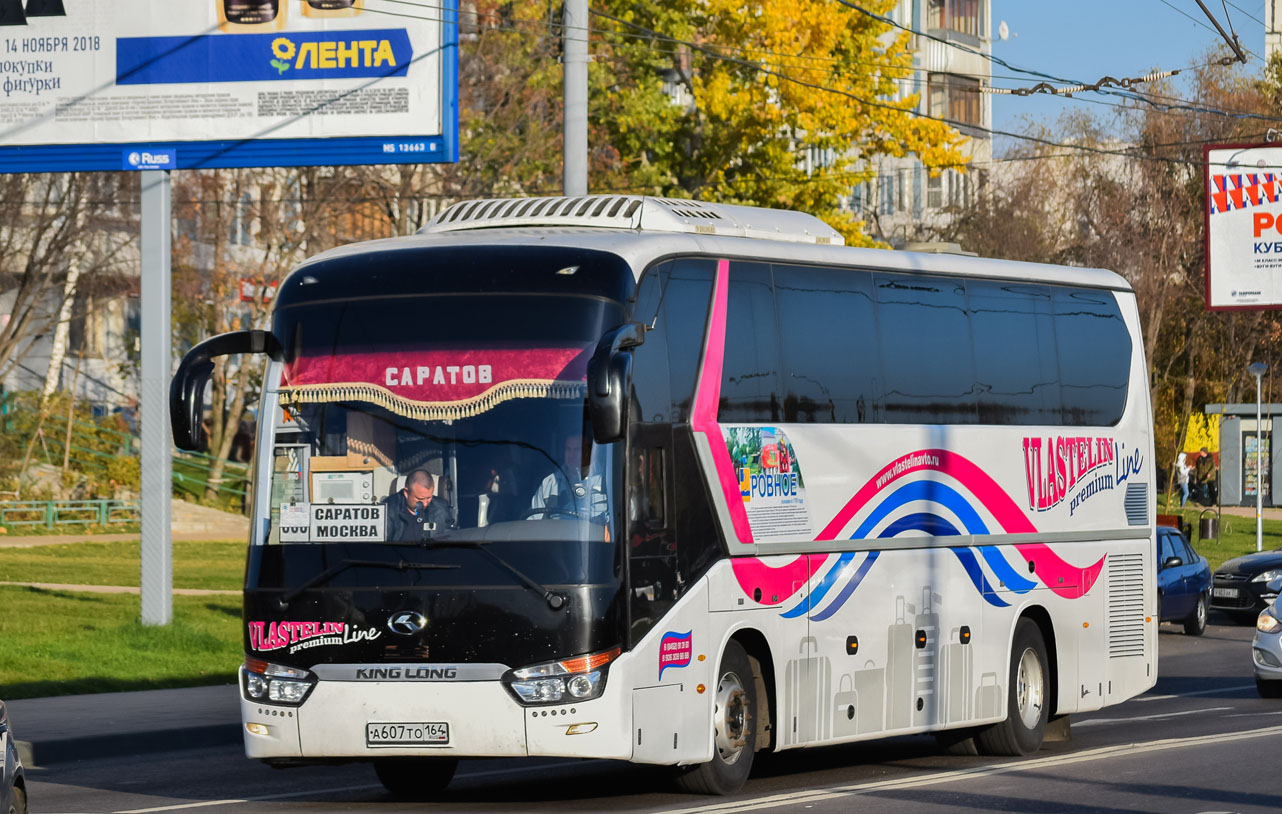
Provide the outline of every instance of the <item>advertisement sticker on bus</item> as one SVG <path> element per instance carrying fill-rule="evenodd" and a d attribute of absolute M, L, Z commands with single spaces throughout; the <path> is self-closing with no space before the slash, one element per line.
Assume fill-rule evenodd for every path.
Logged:
<path fill-rule="evenodd" d="M 794 449 L 786 434 L 780 429 L 773 427 L 724 427 L 723 431 L 754 540 L 762 542 L 813 538 L 813 527 L 806 498 L 804 478 Z"/>
<path fill-rule="evenodd" d="M 671 668 L 681 668 L 689 665 L 691 661 L 692 645 L 692 630 L 684 633 L 666 632 L 661 638 L 659 648 L 659 678 L 662 679 L 664 670 Z"/>

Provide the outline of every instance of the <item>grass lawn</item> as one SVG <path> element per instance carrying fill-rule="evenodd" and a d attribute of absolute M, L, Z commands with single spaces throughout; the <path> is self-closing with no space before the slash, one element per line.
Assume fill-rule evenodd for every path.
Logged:
<path fill-rule="evenodd" d="M 242 657 L 241 606 L 239 596 L 173 597 L 174 623 L 166 627 L 145 627 L 140 624 L 140 598 L 135 595 L 52 591 L 0 585 L 0 698 L 9 699 L 58 695 L 232 683 Z"/>
<path fill-rule="evenodd" d="M 138 586 L 140 574 L 140 542 L 83 542 L 26 548 L 0 548 L 0 581 L 39 582 L 45 583 Z M 239 590 L 242 586 L 246 548 L 245 542 L 173 542 L 173 587 L 184 588 Z"/>

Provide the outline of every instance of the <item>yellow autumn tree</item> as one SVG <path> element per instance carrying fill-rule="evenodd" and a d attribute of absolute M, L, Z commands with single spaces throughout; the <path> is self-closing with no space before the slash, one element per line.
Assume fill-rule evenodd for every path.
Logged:
<path fill-rule="evenodd" d="M 913 81 L 910 35 L 832 0 L 706 0 L 693 4 L 672 0 L 608 0 L 593 8 L 596 69 L 611 76 L 612 93 L 593 97 L 593 125 L 608 131 L 620 165 L 612 176 L 629 178 L 631 191 L 802 210 L 819 216 L 844 233 L 850 244 L 870 244 L 861 224 L 838 204 L 855 186 L 873 176 L 867 158 L 916 154 L 928 168 L 963 164 L 962 136 L 946 124 L 914 115 L 919 96 L 908 93 Z M 860 6 L 880 16 L 891 12 L 896 0 L 864 0 Z"/>

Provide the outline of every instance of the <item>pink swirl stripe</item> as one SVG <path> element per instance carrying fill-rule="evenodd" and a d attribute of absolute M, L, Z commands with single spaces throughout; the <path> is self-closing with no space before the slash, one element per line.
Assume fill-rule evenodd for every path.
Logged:
<path fill-rule="evenodd" d="M 1018 506 L 994 479 L 973 462 L 958 454 L 940 449 L 927 449 L 906 454 L 893 461 L 868 480 L 820 533 L 817 540 L 836 540 L 853 517 L 881 491 L 904 476 L 924 470 L 940 471 L 954 478 L 972 493 L 1008 534 L 1036 533 L 1036 529 Z M 1016 550 L 1034 565 L 1035 573 L 1051 591 L 1064 598 L 1075 599 L 1085 594 L 1097 580 L 1105 561 L 1105 557 L 1085 568 L 1078 568 L 1065 561 L 1045 544 L 1015 544 Z"/>
<path fill-rule="evenodd" d="M 692 430 L 704 433 L 711 449 L 718 478 L 724 493 L 735 533 L 740 543 L 750 544 L 754 541 L 732 462 L 717 420 L 724 358 L 728 294 L 728 259 L 718 260 L 713 295 L 712 311 L 708 328 L 705 357 L 691 418 Z"/>

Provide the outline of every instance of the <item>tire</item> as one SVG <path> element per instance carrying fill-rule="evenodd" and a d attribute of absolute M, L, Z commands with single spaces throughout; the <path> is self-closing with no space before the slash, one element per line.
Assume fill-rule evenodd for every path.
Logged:
<path fill-rule="evenodd" d="M 1017 623 L 1014 633 L 1008 685 L 1008 713 L 1005 721 L 981 729 L 976 737 L 980 751 L 987 755 L 1018 756 L 1031 754 L 1041 748 L 1049 712 L 1049 662 L 1043 637 L 1038 625 L 1029 618 L 1021 618 Z"/>
<path fill-rule="evenodd" d="M 1207 612 L 1208 614 L 1206 595 L 1201 593 L 1198 597 L 1194 610 L 1184 622 L 1184 630 L 1187 636 L 1200 636 L 1204 634 L 1207 624 Z"/>
<path fill-rule="evenodd" d="M 11 800 L 8 814 L 28 814 L 28 810 L 25 790 L 21 787 L 15 786 L 12 790 Z"/>
<path fill-rule="evenodd" d="M 447 787 L 457 768 L 458 760 L 451 758 L 388 757 L 374 760 L 374 768 L 379 780 L 390 793 L 400 799 L 415 800 L 429 799 Z"/>
<path fill-rule="evenodd" d="M 1268 681 L 1257 678 L 1256 681 L 1257 692 L 1261 698 L 1272 699 L 1282 698 L 1282 681 Z"/>
<path fill-rule="evenodd" d="M 678 768 L 677 785 L 685 792 L 709 795 L 728 795 L 739 791 L 747 781 L 754 759 L 756 723 L 758 704 L 752 667 L 746 653 L 737 641 L 730 640 L 721 658 L 715 691 L 712 727 L 714 742 L 714 755 L 707 763 Z"/>

